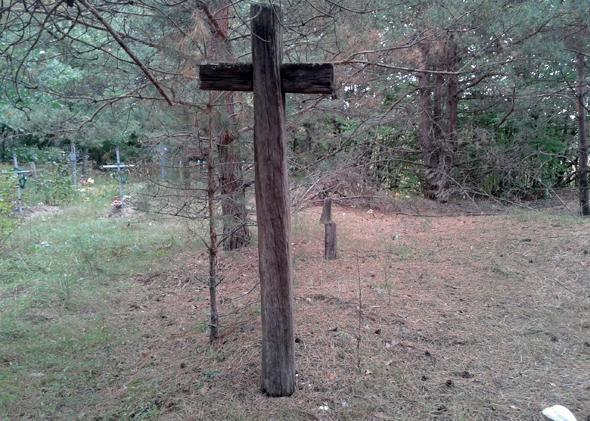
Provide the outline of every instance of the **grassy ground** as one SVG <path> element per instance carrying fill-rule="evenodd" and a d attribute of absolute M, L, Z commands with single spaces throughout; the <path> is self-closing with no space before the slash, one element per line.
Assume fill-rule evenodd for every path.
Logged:
<path fill-rule="evenodd" d="M 223 278 L 219 291 L 222 339 L 214 346 L 207 344 L 207 255 L 189 240 L 186 228 L 174 220 L 153 220 L 136 214 L 123 218 L 106 218 L 108 201 L 97 196 L 84 204 L 66 209 L 62 214 L 31 219 L 3 247 L 0 274 L 0 415 L 6 419 L 142 419 L 429 420 L 541 420 L 540 409 L 553 404 L 567 405 L 582 421 L 590 415 L 590 297 L 587 272 L 590 265 L 590 224 L 576 217 L 542 211 L 508 211 L 498 216 L 462 217 L 420 217 L 338 208 L 333 211 L 339 234 L 339 258 L 335 262 L 322 260 L 322 230 L 317 207 L 295 214 L 293 246 L 296 320 L 297 393 L 291 398 L 269 399 L 259 393 L 260 316 L 256 248 L 221 255 L 220 268 Z"/>
<path fill-rule="evenodd" d="M 167 262 L 190 243 L 182 225 L 173 220 L 152 220 L 136 215 L 109 218 L 111 187 L 90 187 L 77 198 L 78 203 L 68 207 L 58 214 L 45 213 L 41 208 L 36 215 L 21 222 L 16 230 L 1 244 L 0 279 L 0 417 L 11 420 L 17 417 L 48 418 L 55 417 L 69 419 L 84 412 L 84 408 L 100 399 L 94 392 L 105 382 L 117 377 L 116 372 L 104 374 L 103 370 L 115 346 L 140 334 L 132 329 L 120 330 L 106 319 L 121 310 L 117 307 L 119 294 L 134 294 L 132 276 L 138 273 L 147 274 L 156 266 L 160 271 L 168 267 Z"/>

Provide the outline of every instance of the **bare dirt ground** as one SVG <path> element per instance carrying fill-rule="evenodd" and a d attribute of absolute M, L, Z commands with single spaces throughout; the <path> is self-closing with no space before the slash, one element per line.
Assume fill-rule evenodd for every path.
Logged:
<path fill-rule="evenodd" d="M 334 219 L 338 225 L 339 257 L 336 261 L 323 261 L 323 227 L 318 223 L 321 208 L 310 208 L 293 217 L 293 241 L 298 392 L 291 398 L 267 398 L 259 393 L 260 333 L 256 248 L 223 255 L 220 262 L 223 281 L 220 287 L 222 337 L 218 344 L 209 347 L 206 332 L 208 293 L 206 286 L 207 254 L 180 261 L 177 273 L 147 273 L 133 281 L 135 286 L 121 294 L 111 321 L 123 331 L 139 332 L 141 339 L 110 350 L 98 405 L 86 408 L 85 416 L 102 417 L 219 420 L 233 419 L 312 420 L 542 420 L 541 409 L 557 403 L 568 407 L 581 420 L 590 420 L 590 224 L 573 217 L 553 216 L 546 212 L 521 211 L 502 216 L 458 217 L 417 217 L 338 207 L 334 208 Z M 143 399 L 122 413 L 121 408 L 132 392 Z"/>

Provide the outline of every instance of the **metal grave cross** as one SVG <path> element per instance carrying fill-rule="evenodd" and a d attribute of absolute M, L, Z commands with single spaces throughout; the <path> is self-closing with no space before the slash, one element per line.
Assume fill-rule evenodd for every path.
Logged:
<path fill-rule="evenodd" d="M 200 88 L 204 90 L 254 91 L 254 126 L 255 186 L 261 295 L 262 343 L 262 390 L 270 396 L 290 396 L 295 390 L 294 331 L 292 308 L 292 286 L 290 244 L 290 207 L 288 191 L 287 140 L 285 128 L 285 93 L 334 94 L 334 68 L 332 64 L 282 64 L 282 43 L 280 10 L 276 6 L 255 4 L 251 6 L 252 54 L 252 64 L 200 65 Z"/>
<path fill-rule="evenodd" d="M 116 164 L 102 165 L 101 168 L 104 169 L 116 169 L 117 176 L 119 185 L 119 198 L 121 202 L 121 208 L 125 208 L 124 191 L 124 185 L 126 181 L 126 175 L 124 172 L 127 168 L 131 168 L 135 165 L 128 165 L 123 163 L 120 159 L 120 153 L 118 145 L 116 148 Z"/>
<path fill-rule="evenodd" d="M 16 155 L 17 154 L 13 154 L 13 167 L 12 171 L 1 172 L 4 174 L 15 174 L 17 181 L 16 185 L 17 201 L 17 213 L 21 214 L 23 209 L 22 194 L 22 190 L 25 188 L 27 180 L 27 176 L 31 175 L 34 172 L 31 170 L 26 170 L 19 168 L 18 159 Z"/>

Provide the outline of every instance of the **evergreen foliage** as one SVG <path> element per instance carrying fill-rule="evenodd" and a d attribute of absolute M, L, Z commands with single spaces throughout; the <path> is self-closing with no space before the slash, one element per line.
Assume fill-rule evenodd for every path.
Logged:
<path fill-rule="evenodd" d="M 299 180 L 312 179 L 322 172 L 359 164 L 361 158 L 365 175 L 383 188 L 423 190 L 430 177 L 439 177 L 439 187 L 447 191 L 440 198 L 455 194 L 490 195 L 529 198 L 543 196 L 555 188 L 574 185 L 576 179 L 578 134 L 575 119 L 575 50 L 588 55 L 589 39 L 578 34 L 588 26 L 588 4 L 574 1 L 433 1 L 415 0 L 391 6 L 390 2 L 379 0 L 333 2 L 313 0 L 314 7 L 305 7 L 305 2 L 282 1 L 286 22 L 286 61 L 330 61 L 338 64 L 339 99 L 312 104 L 313 98 L 288 97 L 293 173 Z M 127 3 L 95 2 L 103 17 L 176 103 L 170 108 L 141 69 L 81 2 L 72 7 L 59 1 L 9 1 L 0 19 L 2 27 L 0 73 L 3 88 L 0 97 L 0 159 L 7 161 L 13 149 L 63 147 L 73 141 L 81 148 L 88 148 L 92 160 L 102 163 L 110 159 L 115 144 L 124 145 L 126 158 L 154 160 L 155 146 L 163 143 L 194 162 L 205 156 L 198 131 L 206 119 L 208 94 L 199 91 L 196 69 L 200 63 L 214 59 L 209 50 L 217 30 L 211 16 L 219 20 L 218 1 L 168 3 L 161 0 L 145 0 Z M 215 106 L 215 131 L 231 130 L 239 135 L 240 155 L 246 162 L 252 159 L 250 132 L 252 101 L 247 94 L 234 98 L 236 121 L 230 121 L 222 105 Z M 248 1 L 237 1 L 229 9 L 228 47 L 238 60 L 248 60 Z M 431 102 L 431 138 L 428 142 L 420 132 L 425 103 L 420 100 L 420 89 L 429 94 L 421 99 Z M 424 89 L 419 86 L 420 75 L 429 75 Z M 33 13 L 48 18 L 24 20 Z"/>

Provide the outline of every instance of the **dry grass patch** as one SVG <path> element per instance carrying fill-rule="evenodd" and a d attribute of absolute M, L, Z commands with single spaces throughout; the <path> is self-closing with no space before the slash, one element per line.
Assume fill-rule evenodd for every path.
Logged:
<path fill-rule="evenodd" d="M 270 399 L 258 393 L 260 331 L 256 249 L 223 255 L 221 263 L 224 280 L 220 287 L 222 338 L 217 345 L 209 346 L 205 332 L 208 304 L 204 279 L 197 279 L 206 272 L 206 255 L 202 253 L 181 263 L 180 271 L 136 278 L 138 292 L 121 297 L 120 311 L 110 323 L 142 332 L 142 338 L 111 351 L 117 356 L 105 371 L 118 375 L 101 390 L 99 403 L 87 413 L 105 417 L 180 419 L 304 419 L 487 420 L 492 419 L 541 420 L 540 409 L 556 402 L 569 407 L 582 420 L 590 415 L 590 300 L 587 276 L 590 226 L 587 222 L 535 212 L 501 216 L 424 218 L 389 215 L 337 207 L 333 216 L 338 225 L 340 253 L 337 261 L 323 261 L 321 227 L 317 230 L 320 208 L 311 208 L 297 216 L 294 241 L 298 390 L 292 398 Z M 362 297 L 361 322 L 359 331 L 359 283 Z"/>

